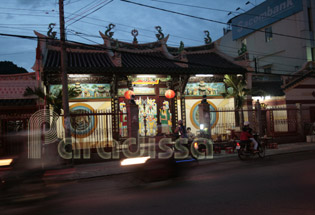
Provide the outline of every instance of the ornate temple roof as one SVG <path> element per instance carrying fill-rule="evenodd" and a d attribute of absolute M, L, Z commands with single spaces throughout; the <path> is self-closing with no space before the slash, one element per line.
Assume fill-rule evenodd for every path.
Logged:
<path fill-rule="evenodd" d="M 179 66 L 170 60 L 165 59 L 165 57 L 162 52 L 155 52 L 151 53 L 139 54 L 125 52 L 121 54 L 122 67 L 133 68 L 180 68 L 180 66 Z"/>
<path fill-rule="evenodd" d="M 165 37 L 157 34 L 158 41 L 150 43 L 139 44 L 136 39 L 137 31 L 133 31 L 134 41 L 131 43 L 123 42 L 116 40 L 111 37 L 114 34 L 104 34 L 99 32 L 104 41 L 103 45 L 90 45 L 71 42 L 67 42 L 67 48 L 68 66 L 67 70 L 69 74 L 82 73 L 92 74 L 119 73 L 134 73 L 179 74 L 195 74 L 199 73 L 210 74 L 230 74 L 247 73 L 246 69 L 241 63 L 233 61 L 233 59 L 225 56 L 217 50 L 214 43 L 196 47 L 180 48 L 168 47 L 167 42 L 169 35 Z M 36 59 L 40 60 L 42 69 L 46 73 L 59 73 L 60 63 L 60 52 L 59 41 L 35 32 L 38 37 L 41 38 L 38 42 L 38 50 Z"/>
<path fill-rule="evenodd" d="M 68 61 L 68 67 L 73 67 L 73 68 L 77 67 L 90 68 L 107 68 L 114 67 L 114 65 L 108 55 L 104 52 L 91 51 L 85 52 L 68 49 L 67 55 Z M 44 68 L 59 68 L 60 66 L 60 51 L 58 50 L 49 50 L 47 54 L 47 57 L 45 63 Z"/>

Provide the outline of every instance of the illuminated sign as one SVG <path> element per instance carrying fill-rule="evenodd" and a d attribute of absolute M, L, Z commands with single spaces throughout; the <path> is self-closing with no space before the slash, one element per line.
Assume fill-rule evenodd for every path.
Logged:
<path fill-rule="evenodd" d="M 255 31 L 280 20 L 303 10 L 303 5 L 301 0 L 268 0 L 257 6 L 247 12 L 236 17 L 232 19 L 232 28 L 233 40 L 238 39 Z"/>

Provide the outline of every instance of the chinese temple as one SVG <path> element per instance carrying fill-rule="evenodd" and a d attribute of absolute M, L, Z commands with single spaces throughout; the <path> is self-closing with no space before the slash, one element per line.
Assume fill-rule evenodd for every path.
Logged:
<path fill-rule="evenodd" d="M 198 106 L 203 95 L 207 96 L 211 109 L 215 110 L 219 108 L 234 107 L 234 99 L 224 99 L 221 95 L 226 89 L 222 79 L 225 74 L 246 74 L 247 70 L 246 63 L 239 61 L 235 61 L 231 58 L 219 52 L 215 44 L 205 38 L 206 44 L 202 46 L 185 48 L 183 43 L 178 47 L 169 47 L 167 43 L 169 35 L 165 37 L 160 27 L 155 28 L 159 31 L 156 35 L 157 40 L 151 43 L 139 44 L 137 40 L 138 30 L 132 30 L 133 42 L 129 43 L 114 39 L 111 30 L 115 25 L 111 24 L 105 33 L 100 32 L 100 36 L 105 43 L 98 45 L 91 45 L 73 42 L 66 42 L 68 84 L 78 92 L 78 96 L 74 98 L 69 98 L 70 112 L 86 111 L 92 113 L 111 113 L 112 117 L 109 121 L 92 118 L 77 120 L 71 126 L 82 129 L 76 132 L 76 137 L 82 140 L 96 132 L 99 124 L 106 124 L 106 129 L 112 134 L 112 138 L 119 139 L 127 136 L 126 109 L 131 95 L 135 95 L 134 99 L 139 108 L 139 135 L 152 137 L 162 134 L 171 134 L 178 119 L 182 119 L 185 125 L 192 128 L 193 133 L 199 131 Z M 60 57 L 60 41 L 36 32 L 38 39 L 37 53 L 34 69 L 40 76 L 46 91 L 52 94 L 57 93 L 61 88 Z M 220 119 L 214 112 L 210 122 L 213 129 L 217 123 L 228 119 Z"/>

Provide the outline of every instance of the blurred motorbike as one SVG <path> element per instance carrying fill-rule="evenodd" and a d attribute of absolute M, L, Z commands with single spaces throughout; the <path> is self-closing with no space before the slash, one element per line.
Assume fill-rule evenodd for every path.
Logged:
<path fill-rule="evenodd" d="M 172 180 L 177 179 L 186 175 L 187 171 L 189 170 L 192 165 L 196 164 L 196 159 L 189 156 L 185 158 L 181 159 L 175 159 L 174 147 L 169 147 L 170 151 L 169 152 L 171 156 L 168 156 L 168 158 L 151 158 L 150 156 L 146 156 L 130 158 L 123 159 L 121 162 L 121 166 L 130 166 L 135 168 L 132 174 L 134 182 L 139 184 L 144 183 L 149 183 L 168 180 Z"/>
<path fill-rule="evenodd" d="M 260 158 L 264 158 L 265 156 L 265 145 L 260 142 L 259 137 L 256 133 L 255 135 L 253 135 L 258 144 L 258 148 L 257 146 L 258 153 L 255 153 L 251 148 L 251 142 L 250 140 L 246 141 L 242 141 L 238 140 L 236 142 L 236 148 L 235 148 L 238 152 L 238 158 L 239 156 L 240 160 L 244 160 L 254 157 L 258 154 L 258 155 Z"/>
<path fill-rule="evenodd" d="M 52 195 L 54 192 L 47 187 L 43 177 L 45 172 L 45 170 L 41 168 L 27 168 L 24 162 L 18 158 L 10 158 L 8 159 L 0 159 L 0 204 L 6 205 L 10 204 L 23 203 L 27 202 L 34 201 L 42 200 Z"/>

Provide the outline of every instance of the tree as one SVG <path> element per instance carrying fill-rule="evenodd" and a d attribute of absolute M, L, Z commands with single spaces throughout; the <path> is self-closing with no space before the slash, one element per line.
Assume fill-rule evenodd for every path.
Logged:
<path fill-rule="evenodd" d="M 51 93 L 46 95 L 42 90 L 41 88 L 36 88 L 32 89 L 31 87 L 27 87 L 24 92 L 24 96 L 37 96 L 41 99 L 45 100 L 46 99 L 48 105 L 52 106 L 53 111 L 59 115 L 61 114 L 61 110 L 63 106 L 62 103 L 63 92 L 61 88 L 55 95 Z M 58 152 L 57 148 L 55 144 L 52 144 L 44 146 L 47 147 L 45 151 L 50 152 L 46 154 L 45 155 L 43 162 L 43 165 L 49 165 L 49 157 L 52 156 L 57 156 Z M 72 87 L 68 89 L 69 98 L 72 98 L 78 96 L 78 94 L 74 89 L 74 87 Z M 68 152 L 72 151 L 72 146 L 68 147 L 68 145 L 66 149 Z M 55 114 L 51 116 L 54 117 L 53 121 L 54 123 L 57 117 Z M 46 115 L 45 117 L 47 117 L 46 122 L 50 121 L 49 120 L 50 115 Z M 54 132 L 55 137 L 57 137 L 57 130 L 54 130 L 55 134 Z M 47 129 L 51 126 L 48 122 L 46 129 Z M 61 140 L 59 139 L 58 139 L 59 141 L 53 143 L 57 143 Z M 48 147 L 53 147 L 51 148 Z"/>
<path fill-rule="evenodd" d="M 1 61 L 0 64 L 0 74 L 15 74 L 28 73 L 27 70 L 21 67 L 19 67 L 12 62 L 10 61 Z"/>
<path fill-rule="evenodd" d="M 251 94 L 250 90 L 246 88 L 246 81 L 241 77 L 236 76 L 238 75 L 225 75 L 224 78 L 224 82 L 227 88 L 226 93 L 222 93 L 221 95 L 225 98 L 234 98 L 234 106 L 236 111 L 235 113 L 236 126 L 243 125 L 244 120 L 244 116 L 243 107 L 246 96 Z M 241 111 L 241 117 L 239 117 L 239 111 Z"/>
<path fill-rule="evenodd" d="M 45 100 L 46 99 L 48 105 L 52 105 L 50 106 L 52 107 L 54 112 L 55 112 L 59 115 L 61 114 L 61 110 L 63 106 L 62 103 L 62 98 L 63 94 L 62 90 L 58 90 L 60 91 L 55 95 L 51 94 L 51 93 L 47 95 L 39 88 L 35 88 L 33 89 L 29 87 L 27 87 L 24 93 L 24 96 L 32 96 L 34 95 L 39 97 L 40 98 Z M 72 87 L 68 89 L 69 98 L 73 98 L 78 96 L 78 94 L 74 89 L 74 87 Z"/>

